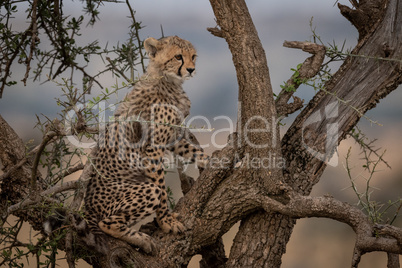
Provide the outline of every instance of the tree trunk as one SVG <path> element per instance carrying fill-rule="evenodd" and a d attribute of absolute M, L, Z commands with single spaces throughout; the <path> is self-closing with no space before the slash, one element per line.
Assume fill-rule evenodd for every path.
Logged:
<path fill-rule="evenodd" d="M 309 194 L 312 188 L 319 180 L 336 147 L 364 114 L 368 110 L 374 107 L 378 101 L 395 89 L 402 81 L 400 60 L 390 60 L 402 58 L 402 48 L 398 40 L 402 40 L 402 15 L 402 4 L 400 0 L 390 0 L 386 6 L 386 1 L 368 1 L 360 5 L 358 12 L 349 13 L 348 19 L 355 18 L 356 13 L 362 14 L 366 16 L 353 21 L 360 33 L 359 42 L 348 58 L 339 70 L 325 86 L 326 91 L 321 91 L 314 97 L 288 130 L 282 141 L 282 152 L 287 164 L 284 172 L 285 182 L 295 190 L 305 195 Z M 282 257 L 294 226 L 294 220 L 285 215 L 270 214 L 259 212 L 243 220 L 231 250 L 228 267 L 280 267 Z M 224 33 L 215 34 L 226 39 L 233 56 L 239 82 L 239 96 L 251 96 L 255 94 L 262 98 L 254 88 L 256 79 L 266 75 L 269 83 L 269 73 L 255 73 L 255 77 L 249 77 L 245 84 L 254 86 L 242 88 L 240 77 L 246 77 L 243 70 L 239 68 L 237 62 L 250 62 L 250 57 L 238 51 L 246 41 L 239 40 L 258 40 L 257 34 L 247 11 L 244 1 L 236 0 L 234 1 L 211 1 L 218 24 Z M 264 97 L 266 104 L 272 105 L 272 91 L 268 91 Z M 250 50 L 259 51 L 259 45 L 247 43 Z M 350 101 L 346 104 L 340 104 L 339 100 Z M 259 108 L 246 107 L 258 112 Z M 371 8 L 374 4 L 378 9 Z M 261 57 L 261 53 L 255 53 Z M 265 67 L 260 69 L 267 71 Z"/>
<path fill-rule="evenodd" d="M 29 199 L 32 164 L 30 160 L 30 157 L 26 156 L 26 149 L 24 143 L 17 134 L 0 114 L 0 160 L 3 166 L 2 169 L 4 174 L 0 176 L 0 211 L 5 214 L 1 215 L 4 217 L 10 204 L 15 204 L 25 200 Z M 41 229 L 43 220 L 41 211 L 34 210 L 30 211 L 20 211 L 14 215 L 28 222 L 37 230 Z M 42 175 L 38 174 L 39 181 L 37 185 L 39 189 L 44 189 L 45 185 L 40 183 Z"/>
<path fill-rule="evenodd" d="M 399 256 L 398 254 L 388 253 L 387 254 L 388 259 L 387 262 L 387 268 L 398 268 L 400 267 Z"/>
<path fill-rule="evenodd" d="M 282 171 L 276 165 L 273 159 L 281 159 L 279 135 L 279 128 L 276 121 L 276 111 L 265 52 L 263 48 L 245 2 L 244 1 L 218 0 L 210 0 L 211 4 L 220 29 L 215 31 L 226 40 L 233 57 L 239 88 L 239 114 L 237 128 L 240 150 L 248 165 L 251 160 L 261 163 L 267 156 L 271 158 L 271 168 L 249 169 L 243 173 L 244 179 L 265 189 L 268 193 L 275 194 L 279 193 L 282 177 Z M 284 252 L 284 248 L 275 243 L 271 238 L 275 233 L 287 236 L 291 235 L 281 231 L 283 226 L 293 226 L 293 220 L 288 218 L 277 221 L 278 214 L 268 214 L 263 211 L 259 211 L 242 220 L 239 231 L 234 241 L 228 263 L 228 267 L 265 267 L 274 263 L 280 264 L 280 257 Z M 266 131 L 264 132 L 250 132 L 257 129 Z M 260 118 L 265 119 L 262 123 Z"/>

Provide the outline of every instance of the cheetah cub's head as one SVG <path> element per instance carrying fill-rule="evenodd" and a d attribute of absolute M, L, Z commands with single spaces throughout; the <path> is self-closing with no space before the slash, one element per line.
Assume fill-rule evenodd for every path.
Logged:
<path fill-rule="evenodd" d="M 181 82 L 192 77 L 195 73 L 195 69 L 196 51 L 192 44 L 188 41 L 175 36 L 168 37 L 165 37 L 158 40 L 154 38 L 147 38 L 144 42 L 144 46 L 149 56 L 150 60 L 147 70 L 148 75 L 156 75 L 163 76 L 169 79 Z"/>

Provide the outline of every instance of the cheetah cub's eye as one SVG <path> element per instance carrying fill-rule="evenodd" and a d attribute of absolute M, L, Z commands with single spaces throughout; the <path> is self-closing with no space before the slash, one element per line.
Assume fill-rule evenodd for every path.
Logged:
<path fill-rule="evenodd" d="M 180 61 L 183 59 L 181 54 L 179 54 L 175 56 L 176 59 Z"/>
<path fill-rule="evenodd" d="M 198 55 L 193 55 L 192 57 L 192 61 L 196 61 L 195 60 L 197 56 Z"/>

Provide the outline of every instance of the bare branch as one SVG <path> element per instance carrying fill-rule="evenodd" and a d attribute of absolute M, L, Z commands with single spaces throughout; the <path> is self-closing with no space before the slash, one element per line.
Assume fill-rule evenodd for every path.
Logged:
<path fill-rule="evenodd" d="M 370 161 L 368 159 L 371 153 L 373 154 L 383 163 L 390 169 L 391 169 L 391 167 L 387 161 L 383 158 L 383 153 L 381 156 L 378 152 L 379 148 L 374 148 L 374 144 L 376 141 L 376 139 L 367 142 L 367 136 L 361 131 L 359 127 L 355 126 L 356 127 L 349 132 L 349 136 L 353 138 L 357 144 L 361 147 L 361 149 L 365 155 L 365 160 Z"/>
<path fill-rule="evenodd" d="M 78 180 L 67 182 L 62 185 L 55 186 L 40 193 L 39 193 L 37 198 L 35 199 L 25 199 L 22 201 L 11 206 L 7 209 L 7 214 L 11 214 L 18 210 L 25 208 L 28 206 L 33 205 L 39 202 L 44 198 L 50 197 L 51 196 L 65 191 L 79 189 L 77 188 L 82 187 L 82 185 L 86 183 L 78 179 Z"/>
<path fill-rule="evenodd" d="M 363 254 L 362 255 L 362 251 L 355 246 L 352 257 L 352 263 L 351 268 L 357 268 Z"/>
<path fill-rule="evenodd" d="M 73 232 L 70 228 L 67 232 L 65 240 L 65 245 L 66 257 L 69 268 L 75 268 L 75 262 L 73 252 Z"/>
<path fill-rule="evenodd" d="M 220 38 L 224 38 L 224 34 L 223 34 L 222 30 L 221 30 L 217 27 L 208 27 L 207 30 L 213 35 Z"/>
<path fill-rule="evenodd" d="M 398 254 L 388 253 L 387 254 L 388 259 L 387 264 L 387 268 L 400 268 L 399 256 Z"/>
<path fill-rule="evenodd" d="M 310 70 L 310 76 L 316 75 L 315 74 L 315 70 L 321 66 L 320 62 L 322 62 L 323 52 L 326 48 L 323 46 L 315 43 L 298 41 L 285 41 L 283 44 L 284 47 L 291 48 L 301 49 L 305 52 L 307 52 L 311 54 L 317 55 L 317 57 L 315 58 L 313 63 L 311 63 L 313 70 Z"/>
<path fill-rule="evenodd" d="M 314 55 L 305 60 L 298 70 L 297 69 L 297 74 L 292 75 L 292 77 L 287 81 L 285 86 L 279 94 L 275 102 L 278 115 L 287 115 L 294 112 L 299 109 L 303 107 L 303 102 L 298 98 L 294 98 L 294 102 L 292 104 L 288 104 L 289 99 L 291 98 L 299 86 L 305 81 L 309 79 L 314 77 L 320 70 L 322 64 L 325 57 L 326 48 L 324 46 L 317 44 L 308 42 L 290 41 L 285 41 L 283 46 L 290 48 L 297 48 Z"/>
<path fill-rule="evenodd" d="M 279 116 L 287 116 L 303 108 L 304 102 L 303 100 L 296 96 L 292 96 L 293 98 L 293 102 L 291 103 L 287 103 L 284 105 L 277 107 L 277 111 Z"/>
<path fill-rule="evenodd" d="M 132 8 L 129 2 L 129 0 L 126 0 L 126 3 L 128 7 L 130 12 L 131 18 L 132 19 L 135 31 L 135 36 L 137 40 L 138 43 L 137 44 L 140 56 L 141 66 L 142 66 L 142 70 L 145 74 L 146 70 L 144 62 L 144 58 L 145 58 L 143 53 L 142 48 L 141 40 L 139 36 L 139 31 L 140 27 L 135 18 L 135 12 Z M 132 72 L 132 75 L 131 80 L 134 80 L 134 77 Z M 125 79 L 128 81 L 131 81 L 129 80 Z"/>
<path fill-rule="evenodd" d="M 400 241 L 402 234 L 402 230 L 396 227 L 387 225 L 377 227 L 388 234 L 392 234 L 398 238 L 379 237 L 375 237 L 374 227 L 367 216 L 359 209 L 346 203 L 342 202 L 331 197 L 315 197 L 303 196 L 294 192 L 290 194 L 291 198 L 288 204 L 283 204 L 265 195 L 257 196 L 252 196 L 256 202 L 259 200 L 262 208 L 267 211 L 273 211 L 290 216 L 298 218 L 315 217 L 323 217 L 333 219 L 348 224 L 355 232 L 357 236 L 356 243 L 356 249 L 361 252 L 383 251 L 398 254 L 402 254 L 402 245 Z"/>
<path fill-rule="evenodd" d="M 80 163 L 78 165 L 74 166 L 73 166 L 69 168 L 61 175 L 57 177 L 56 177 L 54 181 L 56 181 L 60 180 L 60 179 L 68 176 L 83 169 L 84 169 L 84 164 Z"/>
<path fill-rule="evenodd" d="M 351 3 L 355 9 L 352 9 L 345 5 L 338 3 L 338 7 L 342 15 L 347 19 L 355 26 L 359 33 L 359 41 L 368 35 L 376 26 L 381 20 L 385 13 L 386 8 L 385 7 L 388 1 L 382 0 L 364 1 L 360 1 L 352 0 Z"/>

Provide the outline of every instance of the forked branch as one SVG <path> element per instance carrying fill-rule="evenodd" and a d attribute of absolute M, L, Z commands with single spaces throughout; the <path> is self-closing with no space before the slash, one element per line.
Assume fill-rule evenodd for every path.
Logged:
<path fill-rule="evenodd" d="M 291 197 L 289 203 L 285 204 L 280 203 L 272 199 L 265 195 L 254 196 L 256 203 L 259 200 L 261 207 L 268 212 L 273 211 L 296 218 L 324 217 L 348 224 L 353 229 L 357 236 L 356 241 L 354 262 L 358 261 L 360 256 L 365 253 L 376 251 L 380 251 L 397 254 L 402 254 L 402 230 L 394 226 L 386 225 L 376 225 L 372 224 L 369 218 L 359 209 L 346 203 L 342 202 L 331 197 L 317 197 L 303 196 L 293 192 L 289 194 Z"/>

